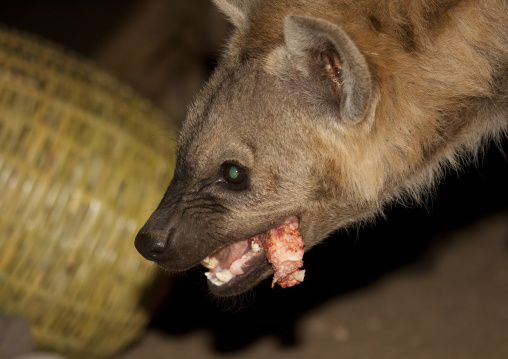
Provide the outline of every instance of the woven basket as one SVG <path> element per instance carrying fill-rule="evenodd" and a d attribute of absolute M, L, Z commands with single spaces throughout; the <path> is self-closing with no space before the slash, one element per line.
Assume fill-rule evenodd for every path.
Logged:
<path fill-rule="evenodd" d="M 38 348 L 59 352 L 71 358 L 104 358 L 115 354 L 140 334 L 149 319 L 148 311 L 143 307 L 141 298 L 155 278 L 156 269 L 138 254 L 133 244 L 135 234 L 159 202 L 174 167 L 174 130 L 150 104 L 89 63 L 51 45 L 0 27 L 0 312 L 21 314 L 30 321 Z"/>

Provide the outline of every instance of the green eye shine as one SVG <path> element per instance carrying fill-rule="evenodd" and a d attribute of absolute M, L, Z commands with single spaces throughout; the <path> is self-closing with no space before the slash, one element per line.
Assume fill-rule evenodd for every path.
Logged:
<path fill-rule="evenodd" d="M 229 169 L 228 174 L 229 178 L 233 180 L 236 180 L 239 176 L 239 171 L 237 167 L 235 166 L 231 166 Z"/>
<path fill-rule="evenodd" d="M 225 181 L 229 183 L 237 185 L 245 182 L 247 178 L 247 173 L 245 169 L 241 166 L 233 163 L 224 163 L 222 169 L 222 176 Z"/>

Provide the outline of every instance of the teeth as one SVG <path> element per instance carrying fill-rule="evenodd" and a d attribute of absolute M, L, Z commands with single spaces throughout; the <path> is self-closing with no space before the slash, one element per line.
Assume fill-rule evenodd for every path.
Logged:
<path fill-rule="evenodd" d="M 229 269 L 221 271 L 216 271 L 214 277 L 212 272 L 219 264 L 218 260 L 214 256 L 210 257 L 207 257 L 201 261 L 201 264 L 212 271 L 206 272 L 204 273 L 208 280 L 216 286 L 220 286 L 230 281 L 234 276 L 232 272 Z M 263 249 L 257 242 L 253 241 L 251 243 L 251 250 L 242 256 L 241 259 L 245 259 L 250 257 L 261 250 Z M 234 273 L 238 274 L 241 272 L 236 272 Z"/>
<path fill-rule="evenodd" d="M 230 270 L 223 270 L 225 271 L 217 272 L 215 273 L 215 277 L 212 277 L 212 272 L 205 272 L 204 274 L 210 282 L 211 282 L 215 285 L 220 286 L 226 283 L 233 278 L 233 275 Z"/>
<path fill-rule="evenodd" d="M 219 286 L 223 285 L 224 283 L 220 281 L 216 278 L 210 278 L 209 281 L 210 279 L 210 283 L 211 281 L 214 285 Z"/>
<path fill-rule="evenodd" d="M 256 242 L 253 241 L 251 245 L 252 251 L 254 252 L 258 252 L 260 249 L 261 251 L 261 249 L 260 245 Z"/>
<path fill-rule="evenodd" d="M 205 259 L 201 261 L 201 264 L 207 268 L 209 269 L 213 269 L 217 266 L 218 262 L 218 261 L 215 257 L 209 258 L 211 257 L 206 257 Z"/>
<path fill-rule="evenodd" d="M 217 279 L 223 283 L 224 283 L 228 282 L 232 277 L 233 279 L 233 275 L 230 270 L 224 270 L 226 271 L 218 272 L 215 274 Z"/>
<path fill-rule="evenodd" d="M 232 273 L 228 270 L 221 272 L 217 272 L 213 278 L 211 272 L 206 272 L 205 275 L 208 279 L 212 283 L 217 286 L 220 286 L 226 283 L 233 277 Z"/>

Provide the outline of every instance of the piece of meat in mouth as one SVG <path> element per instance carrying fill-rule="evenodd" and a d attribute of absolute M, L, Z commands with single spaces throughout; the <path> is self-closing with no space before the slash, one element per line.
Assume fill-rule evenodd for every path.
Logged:
<path fill-rule="evenodd" d="M 300 283 L 304 280 L 305 270 L 300 269 L 303 265 L 304 243 L 295 223 L 291 222 L 287 222 L 286 224 L 272 229 L 266 232 L 248 239 L 239 241 L 219 250 L 206 258 L 201 263 L 211 271 L 205 273 L 209 281 L 215 285 L 220 286 L 228 282 L 238 275 L 246 273 L 255 265 L 254 259 L 258 258 L 264 254 L 274 270 L 274 277 L 272 283 L 272 289 L 276 282 L 283 288 L 291 287 Z"/>

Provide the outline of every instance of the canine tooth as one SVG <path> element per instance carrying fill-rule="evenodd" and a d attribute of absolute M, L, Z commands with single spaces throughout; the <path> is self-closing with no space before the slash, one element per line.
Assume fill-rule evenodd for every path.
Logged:
<path fill-rule="evenodd" d="M 221 272 L 216 272 L 215 275 L 218 280 L 224 283 L 228 282 L 233 276 L 233 275 L 230 270 L 226 270 Z"/>
<path fill-rule="evenodd" d="M 211 277 L 212 273 L 210 272 L 205 272 L 204 274 L 209 280 Z"/>
<path fill-rule="evenodd" d="M 215 268 L 218 263 L 217 259 L 213 258 L 212 260 L 210 257 L 207 257 L 201 261 L 201 264 L 206 267 L 206 268 L 211 269 Z"/>

